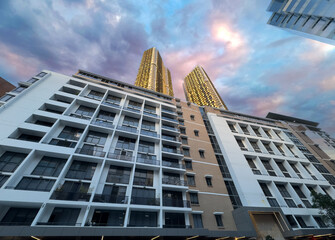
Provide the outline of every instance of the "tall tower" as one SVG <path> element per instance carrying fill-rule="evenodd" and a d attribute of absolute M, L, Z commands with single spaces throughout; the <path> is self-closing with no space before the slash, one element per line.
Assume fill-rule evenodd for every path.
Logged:
<path fill-rule="evenodd" d="M 135 86 L 137 86 L 156 91 L 167 95 L 174 96 L 172 84 L 171 75 L 169 69 L 164 66 L 163 61 L 160 55 L 158 50 L 154 47 L 145 51 L 142 58 L 135 83 Z"/>
<path fill-rule="evenodd" d="M 272 0 L 267 10 L 267 11 L 272 12 L 272 14 L 268 22 L 268 24 L 279 27 L 304 37 L 335 45 L 335 5 L 335 1 L 333 0 Z"/>
<path fill-rule="evenodd" d="M 200 106 L 209 106 L 218 108 L 222 108 L 228 111 L 228 109 L 218 93 L 209 77 L 202 67 L 197 66 L 184 78 L 184 87 L 185 95 L 187 100 L 196 104 Z"/>

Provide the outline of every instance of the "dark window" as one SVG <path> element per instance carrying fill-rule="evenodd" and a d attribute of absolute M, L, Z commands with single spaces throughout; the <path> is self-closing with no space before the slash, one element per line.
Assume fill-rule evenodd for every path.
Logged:
<path fill-rule="evenodd" d="M 296 208 L 297 207 L 295 203 L 292 199 L 288 199 L 286 198 L 284 199 L 288 206 L 288 207 L 292 208 Z"/>
<path fill-rule="evenodd" d="M 153 186 L 153 171 L 149 170 L 136 169 L 135 171 L 134 180 L 133 184 L 135 185 L 152 186 Z"/>
<path fill-rule="evenodd" d="M 317 216 L 313 216 L 315 220 L 321 229 L 322 228 L 327 228 L 328 227 L 324 222 L 321 217 Z"/>
<path fill-rule="evenodd" d="M 261 160 L 269 175 L 272 176 L 277 176 L 270 163 L 268 160 Z"/>
<path fill-rule="evenodd" d="M 189 193 L 190 197 L 190 200 L 191 204 L 199 204 L 198 195 L 198 193 L 191 192 Z"/>
<path fill-rule="evenodd" d="M 202 215 L 200 214 L 192 214 L 193 218 L 194 226 L 194 228 L 203 228 Z"/>
<path fill-rule="evenodd" d="M 201 158 L 205 158 L 205 151 L 203 150 L 199 150 L 199 154 Z"/>
<path fill-rule="evenodd" d="M 39 209 L 37 208 L 10 208 L 1 222 L 1 225 L 23 225 L 30 226 L 33 221 Z"/>
<path fill-rule="evenodd" d="M 328 173 L 329 175 L 329 171 L 321 164 L 313 164 L 316 169 L 321 173 Z"/>
<path fill-rule="evenodd" d="M 180 133 L 182 134 L 186 134 L 186 128 L 184 128 L 180 127 Z"/>
<path fill-rule="evenodd" d="M 215 216 L 216 222 L 218 227 L 222 227 L 223 226 L 222 215 L 216 214 Z"/>
<path fill-rule="evenodd" d="M 186 144 L 187 145 L 188 144 L 188 140 L 187 137 L 181 137 L 181 140 L 182 144 Z"/>
<path fill-rule="evenodd" d="M 292 215 L 285 215 L 288 221 L 292 228 L 298 228 L 298 224 L 297 223 Z"/>
<path fill-rule="evenodd" d="M 247 126 L 240 125 L 241 128 L 244 133 L 245 134 L 249 135 L 250 134 L 247 128 Z"/>
<path fill-rule="evenodd" d="M 269 189 L 268 188 L 267 184 L 265 183 L 259 183 L 259 184 L 261 187 L 263 191 L 263 192 L 265 195 L 266 196 L 272 197 L 272 195 Z"/>
<path fill-rule="evenodd" d="M 28 177 L 24 177 L 15 188 L 16 189 L 20 190 L 39 191 L 43 191 L 47 192 L 50 191 L 55 182 L 55 180 L 46 179 L 34 178 Z"/>
<path fill-rule="evenodd" d="M 195 136 L 199 136 L 199 131 L 198 130 L 194 130 L 194 134 Z"/>
<path fill-rule="evenodd" d="M 91 98 L 97 100 L 101 100 L 104 95 L 105 94 L 97 91 L 91 90 L 90 93 L 85 97 Z"/>
<path fill-rule="evenodd" d="M 272 198 L 267 198 L 268 201 L 271 207 L 279 207 L 279 205 L 276 199 Z"/>
<path fill-rule="evenodd" d="M 69 140 L 79 140 L 80 137 L 83 132 L 83 130 L 82 129 L 66 126 L 59 135 L 58 138 L 61 138 Z"/>
<path fill-rule="evenodd" d="M 281 194 L 284 198 L 287 197 L 291 197 L 285 186 L 286 185 L 280 184 L 276 184 L 277 187 Z"/>
<path fill-rule="evenodd" d="M 135 211 L 131 211 L 130 217 L 129 226 L 134 227 L 157 227 L 157 213 L 155 212 L 149 212 Z"/>
<path fill-rule="evenodd" d="M 245 148 L 245 146 L 242 141 L 241 139 L 236 139 L 237 142 L 240 148 Z"/>
<path fill-rule="evenodd" d="M 127 187 L 123 186 L 107 185 L 105 185 L 102 196 L 104 197 L 102 198 L 108 201 L 106 202 L 115 203 L 125 203 L 125 198 Z"/>
<path fill-rule="evenodd" d="M 34 83 L 40 79 L 34 78 L 29 79 L 27 82 L 32 83 Z"/>
<path fill-rule="evenodd" d="M 279 168 L 282 172 L 285 177 L 291 177 L 284 165 L 283 162 L 276 162 Z"/>
<path fill-rule="evenodd" d="M 153 122 L 151 122 L 143 120 L 142 123 L 142 129 L 148 130 L 155 131 L 155 123 Z"/>
<path fill-rule="evenodd" d="M 295 191 L 300 198 L 306 198 L 305 194 L 303 193 L 299 186 L 295 185 L 292 186 Z"/>
<path fill-rule="evenodd" d="M 119 136 L 116 146 L 117 148 L 133 150 L 135 149 L 135 145 L 136 139 L 126 138 L 128 137 Z"/>
<path fill-rule="evenodd" d="M 128 184 L 130 176 L 131 168 L 126 167 L 114 166 L 110 166 L 106 182 Z"/>
<path fill-rule="evenodd" d="M 257 136 L 262 136 L 259 131 L 259 128 L 253 128 L 253 130 Z"/>
<path fill-rule="evenodd" d="M 48 223 L 52 224 L 53 225 L 76 225 L 76 222 L 80 212 L 80 209 L 72 208 L 65 208 L 55 207 L 48 221 Z"/>
<path fill-rule="evenodd" d="M 44 72 L 41 72 L 35 76 L 39 77 L 43 77 L 48 74 Z"/>
<path fill-rule="evenodd" d="M 212 187 L 213 186 L 212 183 L 212 178 L 210 177 L 205 177 L 207 185 L 208 186 Z"/>
<path fill-rule="evenodd" d="M 190 156 L 190 152 L 188 148 L 183 148 L 183 152 L 184 156 Z"/>
<path fill-rule="evenodd" d="M 128 107 L 132 108 L 141 109 L 142 105 L 142 103 L 137 102 L 130 100 L 129 99 Z"/>
<path fill-rule="evenodd" d="M 237 132 L 234 126 L 234 124 L 228 123 L 228 125 L 231 131 L 233 132 Z"/>
<path fill-rule="evenodd" d="M 39 142 L 42 138 L 41 136 L 32 135 L 28 134 L 22 134 L 16 139 L 27 141 L 35 142 Z"/>
<path fill-rule="evenodd" d="M 115 96 L 109 95 L 108 95 L 106 99 L 106 102 L 108 102 L 116 104 L 120 104 L 121 100 L 121 98 Z"/>
<path fill-rule="evenodd" d="M 0 98 L 0 101 L 6 102 L 13 98 L 14 98 L 14 96 L 6 94 L 5 96 L 4 94 L 4 96 Z"/>
<path fill-rule="evenodd" d="M 190 175 L 187 175 L 187 181 L 189 186 L 196 186 L 195 181 L 195 177 Z"/>
<path fill-rule="evenodd" d="M 7 175 L 0 174 L 0 189 L 4 184 L 8 179 L 10 177 Z"/>
<path fill-rule="evenodd" d="M 193 120 L 195 120 L 195 116 L 194 115 L 190 115 L 190 119 Z"/>
<path fill-rule="evenodd" d="M 19 93 L 20 93 L 26 89 L 25 87 L 17 87 L 17 88 L 12 91 L 12 92 Z"/>
<path fill-rule="evenodd" d="M 86 144 L 87 143 L 90 143 L 100 145 L 104 145 L 107 139 L 108 134 L 98 132 L 94 131 L 89 131 L 85 139 Z"/>
<path fill-rule="evenodd" d="M 110 112 L 101 110 L 100 111 L 97 117 L 98 119 L 102 119 L 108 121 L 112 121 L 110 122 L 114 121 L 115 115 L 115 113 Z"/>
<path fill-rule="evenodd" d="M 139 120 L 135 118 L 127 116 L 126 115 L 123 121 L 123 126 L 126 126 L 137 127 L 139 123 Z"/>
<path fill-rule="evenodd" d="M 0 157 L 0 171 L 5 172 L 14 172 L 16 169 L 21 163 L 27 155 L 23 153 L 9 152 L 10 151 L 6 152 Z"/>
<path fill-rule="evenodd" d="M 192 165 L 192 161 L 188 160 L 185 160 L 185 165 L 186 169 L 193 169 Z"/>
<path fill-rule="evenodd" d="M 118 226 L 123 227 L 124 222 L 125 212 L 124 210 L 112 210 L 96 209 L 94 213 L 91 221 L 93 226 Z"/>
<path fill-rule="evenodd" d="M 95 111 L 95 109 L 90 107 L 83 106 L 79 106 L 79 107 L 76 111 L 75 113 L 79 115 L 88 116 L 90 116 L 91 117 Z"/>
<path fill-rule="evenodd" d="M 91 180 L 94 174 L 95 169 L 97 164 L 96 163 L 77 161 L 73 161 L 73 162 L 66 176 L 66 178 L 83 179 L 87 180 Z"/>
<path fill-rule="evenodd" d="M 305 222 L 302 217 L 298 216 L 296 216 L 296 219 L 301 227 L 302 228 L 307 228 L 307 226 Z"/>
<path fill-rule="evenodd" d="M 63 168 L 64 164 L 65 166 L 66 159 L 51 157 L 44 156 L 38 164 L 32 173 L 32 175 L 47 176 L 59 177 L 58 176 Z"/>
<path fill-rule="evenodd" d="M 139 143 L 138 150 L 139 152 L 150 153 L 154 153 L 154 150 L 155 144 L 150 142 L 144 141 L 140 141 Z"/>
<path fill-rule="evenodd" d="M 35 124 L 43 126 L 51 127 L 54 123 L 52 122 L 45 121 L 41 120 L 37 120 L 33 123 Z"/>

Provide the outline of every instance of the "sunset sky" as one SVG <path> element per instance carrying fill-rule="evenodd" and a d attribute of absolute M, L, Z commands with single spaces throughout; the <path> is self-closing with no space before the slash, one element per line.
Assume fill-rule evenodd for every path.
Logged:
<path fill-rule="evenodd" d="M 184 99 L 182 88 L 183 78 L 197 65 L 203 66 L 230 110 L 263 117 L 270 111 L 319 122 L 321 127 L 335 136 L 335 46 L 307 39 L 266 24 L 271 13 L 265 11 L 271 0 L 212 0 L 139 1 L 79 0 L 66 1 L 62 0 L 53 1 L 1 0 L 0 5 L 0 76 L 15 84 L 20 81 L 25 81 L 43 69 L 70 75 L 81 69 L 130 83 L 134 83 L 142 55 L 145 50 L 154 46 L 159 50 L 165 64 L 170 70 L 172 74 L 175 96 Z"/>

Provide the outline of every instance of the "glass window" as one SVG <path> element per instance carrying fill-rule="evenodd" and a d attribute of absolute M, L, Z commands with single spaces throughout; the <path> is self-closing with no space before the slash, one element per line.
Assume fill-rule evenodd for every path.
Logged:
<path fill-rule="evenodd" d="M 24 133 L 20 135 L 17 139 L 19 140 L 28 141 L 34 142 L 38 142 L 43 138 L 40 136 L 32 135 L 28 134 L 24 134 Z"/>
<path fill-rule="evenodd" d="M 292 228 L 298 228 L 298 225 L 296 221 L 292 215 L 285 215 L 288 221 Z"/>
<path fill-rule="evenodd" d="M 14 172 L 16 169 L 21 163 L 27 155 L 28 154 L 6 151 L 0 158 L 0 171 L 5 172 Z"/>
<path fill-rule="evenodd" d="M 279 205 L 276 199 L 272 198 L 267 198 L 268 201 L 271 207 L 279 207 Z"/>
<path fill-rule="evenodd" d="M 95 109 L 90 107 L 83 106 L 79 106 L 79 108 L 77 109 L 75 113 L 81 115 L 88 116 L 92 116 L 95 111 Z"/>
<path fill-rule="evenodd" d="M 184 156 L 190 156 L 190 150 L 187 148 L 183 148 L 183 152 Z"/>
<path fill-rule="evenodd" d="M 153 122 L 151 122 L 143 120 L 142 123 L 142 129 L 148 130 L 155 131 L 155 123 Z"/>
<path fill-rule="evenodd" d="M 205 158 L 205 151 L 203 150 L 199 150 L 199 154 L 201 158 Z"/>
<path fill-rule="evenodd" d="M 66 126 L 59 135 L 58 138 L 61 138 L 69 140 L 79 140 L 80 137 L 83 132 L 83 130 L 81 129 L 68 126 Z"/>
<path fill-rule="evenodd" d="M 35 76 L 39 77 L 43 77 L 48 74 L 44 72 L 41 72 Z"/>
<path fill-rule="evenodd" d="M 131 168 L 126 167 L 114 166 L 110 166 L 107 177 L 106 182 L 128 184 L 129 182 L 131 170 Z"/>
<path fill-rule="evenodd" d="M 127 226 L 134 227 L 157 227 L 157 213 L 155 212 L 149 212 L 135 211 L 131 211 L 129 225 Z"/>
<path fill-rule="evenodd" d="M 198 195 L 198 193 L 189 192 L 191 193 L 189 193 L 190 197 L 190 200 L 191 204 L 199 204 Z"/>
<path fill-rule="evenodd" d="M 115 115 L 115 113 L 110 112 L 102 110 L 101 109 L 97 117 L 97 118 L 102 119 L 108 121 L 112 121 L 110 122 L 114 121 Z"/>
<path fill-rule="evenodd" d="M 115 103 L 116 104 L 120 104 L 121 100 L 121 99 L 122 98 L 118 97 L 112 95 L 108 95 L 106 99 L 107 102 Z"/>
<path fill-rule="evenodd" d="M 317 216 L 313 216 L 315 220 L 321 229 L 322 228 L 327 228 L 328 227 L 324 222 L 321 217 Z"/>
<path fill-rule="evenodd" d="M 66 178 L 80 179 L 91 180 L 94 174 L 96 167 L 97 163 L 87 162 L 78 161 L 74 160 L 66 176 Z"/>
<path fill-rule="evenodd" d="M 153 186 L 153 171 L 149 170 L 136 169 L 134 177 L 134 181 L 133 184 L 135 185 L 152 186 Z"/>
<path fill-rule="evenodd" d="M 198 130 L 194 130 L 194 134 L 195 136 L 199 136 L 199 131 Z"/>
<path fill-rule="evenodd" d="M 137 127 L 139 123 L 139 120 L 135 118 L 127 116 L 126 115 L 123 121 L 123 125 L 126 126 L 128 126 Z"/>
<path fill-rule="evenodd" d="M 129 99 L 128 107 L 139 109 L 141 109 L 142 105 L 142 103 L 137 102 L 130 100 Z"/>
<path fill-rule="evenodd" d="M 186 128 L 184 128 L 180 127 L 180 133 L 182 134 L 186 134 Z"/>
<path fill-rule="evenodd" d="M 125 215 L 125 211 L 123 210 L 110 210 L 100 209 L 96 209 L 94 213 L 91 221 L 93 226 L 118 226 L 123 227 Z"/>
<path fill-rule="evenodd" d="M 191 175 L 187 175 L 187 181 L 189 186 L 196 186 L 195 181 L 195 177 Z"/>
<path fill-rule="evenodd" d="M 185 160 L 185 165 L 186 169 L 193 169 L 192 165 L 192 161 L 188 160 Z"/>
<path fill-rule="evenodd" d="M 4 184 L 8 179 L 10 177 L 7 175 L 0 174 L 0 189 Z"/>
<path fill-rule="evenodd" d="M 87 143 L 90 143 L 100 145 L 104 145 L 107 139 L 108 134 L 98 132 L 94 131 L 89 131 L 85 139 L 86 144 Z"/>
<path fill-rule="evenodd" d="M 216 214 L 215 216 L 216 222 L 218 227 L 222 227 L 223 226 L 222 215 Z"/>
<path fill-rule="evenodd" d="M 4 96 L 0 98 L 0 101 L 6 102 L 13 98 L 14 98 L 14 96 L 6 94 L 5 96 L 4 94 Z"/>
<path fill-rule="evenodd" d="M 43 191 L 47 192 L 50 191 L 55 182 L 55 180 L 46 179 L 34 178 L 28 177 L 24 177 L 15 188 L 16 189 L 20 190 L 39 191 Z"/>
<path fill-rule="evenodd" d="M 139 144 L 138 150 L 139 152 L 150 153 L 154 153 L 155 151 L 155 144 L 151 142 L 144 141 L 140 141 Z"/>
<path fill-rule="evenodd" d="M 283 197 L 291 197 L 284 184 L 276 184 L 277 187 Z"/>
<path fill-rule="evenodd" d="M 245 148 L 245 147 L 241 139 L 236 139 L 237 142 L 240 148 Z"/>
<path fill-rule="evenodd" d="M 48 223 L 50 223 L 53 225 L 75 225 L 80 212 L 80 209 L 76 208 L 67 208 L 55 207 L 48 221 Z"/>
<path fill-rule="evenodd" d="M 49 157 L 45 156 L 46 157 L 43 157 L 36 167 L 32 173 L 32 175 L 47 176 L 49 176 L 58 177 L 58 176 L 63 168 L 64 164 L 65 166 L 66 159 L 57 158 L 53 157 Z"/>
<path fill-rule="evenodd" d="M 104 95 L 105 94 L 97 91 L 91 90 L 87 96 L 85 97 L 91 98 L 97 100 L 101 100 Z"/>
<path fill-rule="evenodd" d="M 205 177 L 207 185 L 208 186 L 212 187 L 213 186 L 212 183 L 212 178 L 210 177 Z"/>
<path fill-rule="evenodd" d="M 200 214 L 192 214 L 194 224 L 194 228 L 203 228 L 202 215 Z"/>
<path fill-rule="evenodd" d="M 182 144 L 186 144 L 187 145 L 188 144 L 188 140 L 187 137 L 181 137 L 181 140 Z"/>
<path fill-rule="evenodd" d="M 190 119 L 193 120 L 195 120 L 195 116 L 194 115 L 190 115 Z"/>
<path fill-rule="evenodd" d="M 267 184 L 265 183 L 259 183 L 259 185 L 260 185 L 262 189 L 264 194 L 266 195 L 264 196 L 268 196 L 271 197 L 272 195 L 269 189 L 268 188 Z"/>
<path fill-rule="evenodd" d="M 11 207 L 7 212 L 5 216 L 1 221 L 2 225 L 21 225 L 30 226 L 38 212 L 39 208 L 19 208 Z"/>
<path fill-rule="evenodd" d="M 27 88 L 23 87 L 17 87 L 17 88 L 12 91 L 12 92 L 19 93 L 25 90 Z"/>
<path fill-rule="evenodd" d="M 116 146 L 117 148 L 133 150 L 135 149 L 135 145 L 136 139 L 126 138 L 128 137 L 119 136 Z"/>

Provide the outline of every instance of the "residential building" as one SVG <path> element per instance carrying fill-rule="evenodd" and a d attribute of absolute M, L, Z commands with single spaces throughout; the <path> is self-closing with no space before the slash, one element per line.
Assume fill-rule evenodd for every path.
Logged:
<path fill-rule="evenodd" d="M 225 104 L 221 98 L 215 87 L 205 71 L 201 66 L 197 66 L 184 78 L 184 90 L 187 101 L 197 104 L 199 106 L 209 106 L 217 108 L 222 108 L 228 110 Z"/>
<path fill-rule="evenodd" d="M 154 91 L 81 70 L 71 77 L 45 70 L 33 78 L 20 93 L 8 93 L 12 98 L 1 103 L 0 115 L 0 240 L 11 236 L 20 239 L 40 238 L 45 240 L 62 237 L 66 239 L 129 239 L 140 236 L 144 239 L 219 239 L 260 238 L 270 234 L 276 239 L 325 234 L 335 234 L 335 230 L 328 228 L 321 218 L 318 209 L 311 208 L 310 189 L 335 197 L 335 191 L 320 172 L 305 156 L 290 137 L 291 130 L 276 120 L 259 118 L 208 106 L 203 107 Z"/>
<path fill-rule="evenodd" d="M 15 87 L 14 85 L 4 79 L 5 78 L 0 77 L 0 97 L 4 95 L 8 92 L 14 89 Z"/>
<path fill-rule="evenodd" d="M 268 24 L 279 27 L 302 36 L 327 43 L 335 45 L 335 0 L 272 0 L 267 10 L 268 11 L 273 12 L 268 22 Z"/>
<path fill-rule="evenodd" d="M 172 83 L 171 74 L 168 68 L 166 68 L 164 64 L 161 56 L 158 50 L 154 47 L 147 50 L 143 53 L 142 59 L 140 65 L 135 83 L 135 86 L 137 86 L 165 94 L 170 96 L 174 96 Z"/>

